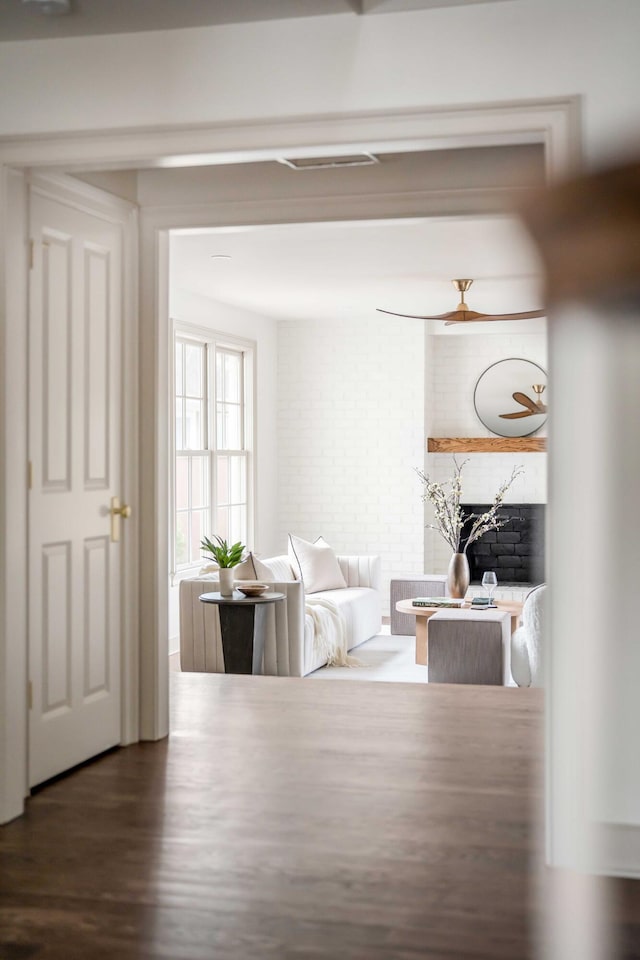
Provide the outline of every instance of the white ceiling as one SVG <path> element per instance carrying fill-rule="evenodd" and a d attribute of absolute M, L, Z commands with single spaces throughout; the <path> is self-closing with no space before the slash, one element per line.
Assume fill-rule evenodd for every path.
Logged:
<path fill-rule="evenodd" d="M 455 308 L 459 297 L 450 282 L 452 278 L 472 278 L 476 281 L 466 298 L 472 308 L 484 312 L 522 311 L 541 307 L 540 266 L 526 232 L 513 217 L 504 216 L 466 218 L 434 218 L 293 224 L 173 233 L 171 243 L 171 282 L 178 287 L 273 318 L 322 320 L 373 317 L 377 307 L 414 314 L 442 313 Z M 482 323 L 445 328 L 441 322 L 430 322 L 434 333 L 521 333 L 545 330 L 545 320 Z M 220 255 L 231 256 L 230 260 L 213 258 Z"/>
<path fill-rule="evenodd" d="M 493 0 L 70 0 L 70 12 L 64 15 L 46 16 L 41 13 L 37 3 L 20 0 L 0 0 L 0 39 L 5 41 L 163 30 L 331 14 L 364 15 L 497 1 Z"/>
<path fill-rule="evenodd" d="M 380 154 L 374 165 L 295 171 L 275 161 L 155 170 L 85 172 L 80 178 L 139 203 L 143 209 L 194 210 L 194 222 L 202 222 L 202 205 L 214 222 L 231 222 L 236 215 L 246 223 L 252 212 L 283 221 L 278 224 L 175 231 L 171 245 L 172 288 L 187 290 L 267 317 L 304 320 L 382 318 L 375 308 L 420 315 L 441 313 L 454 309 L 459 299 L 450 281 L 454 278 L 474 278 L 468 301 L 473 309 L 496 314 L 541 307 L 540 268 L 528 236 L 508 210 L 516 209 L 523 193 L 544 182 L 544 154 L 539 144 Z M 428 322 L 434 333 L 521 333 L 544 329 L 544 320 L 447 326 L 440 322 Z M 400 324 L 390 316 L 385 322 Z"/>

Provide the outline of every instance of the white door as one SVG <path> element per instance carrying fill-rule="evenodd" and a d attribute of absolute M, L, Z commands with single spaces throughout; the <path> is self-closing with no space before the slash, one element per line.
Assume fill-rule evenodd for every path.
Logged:
<path fill-rule="evenodd" d="M 29 786 L 39 783 L 121 742 L 120 638 L 121 632 L 121 553 L 126 523 L 118 517 L 122 541 L 111 542 L 111 497 L 121 497 L 122 368 L 121 357 L 123 304 L 122 288 L 123 242 L 121 225 L 74 204 L 33 189 L 30 197 L 30 233 L 33 243 L 29 314 L 29 448 L 31 488 L 29 502 L 29 675 L 31 683 Z"/>

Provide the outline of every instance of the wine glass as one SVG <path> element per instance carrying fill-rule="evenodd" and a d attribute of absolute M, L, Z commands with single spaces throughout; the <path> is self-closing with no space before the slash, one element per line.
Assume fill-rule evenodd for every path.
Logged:
<path fill-rule="evenodd" d="M 492 604 L 493 604 L 493 594 L 497 586 L 497 577 L 495 571 L 488 571 L 483 574 L 482 580 L 482 584 L 486 591 Z"/>

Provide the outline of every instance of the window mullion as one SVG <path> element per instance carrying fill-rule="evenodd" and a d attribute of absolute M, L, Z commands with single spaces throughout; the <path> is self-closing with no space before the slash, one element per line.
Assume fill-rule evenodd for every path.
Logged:
<path fill-rule="evenodd" d="M 193 458 L 191 452 L 188 457 L 187 482 L 187 493 L 188 497 L 187 506 L 187 544 L 188 546 L 187 559 L 190 563 L 193 551 L 192 538 L 192 520 L 193 514 L 192 493 L 193 471 Z"/>
<path fill-rule="evenodd" d="M 226 377 L 224 359 L 224 355 L 221 351 L 222 360 L 220 367 L 220 382 L 216 384 L 216 450 L 220 450 L 224 445 L 223 440 L 226 440 L 226 434 L 224 414 L 224 400 L 226 393 Z M 218 396 L 220 396 L 220 408 L 222 412 L 222 416 L 220 419 L 222 436 L 218 436 Z M 218 350 L 216 350 L 216 371 L 217 369 L 217 362 Z"/>
<path fill-rule="evenodd" d="M 205 448 L 209 446 L 209 412 L 208 407 L 209 385 L 209 374 L 208 370 L 209 364 L 209 348 L 206 343 L 204 347 L 202 368 L 203 384 L 203 409 L 203 419 L 204 417 L 202 441 Z"/>
<path fill-rule="evenodd" d="M 217 512 L 217 449 L 218 445 L 217 430 L 217 417 L 216 400 L 218 391 L 217 374 L 217 345 L 214 341 L 211 345 L 211 354 L 209 362 L 209 395 L 208 406 L 210 417 L 209 442 L 210 449 L 209 456 L 209 481 L 210 505 L 210 525 L 212 533 L 215 532 Z"/>
<path fill-rule="evenodd" d="M 241 431 L 240 440 L 242 449 L 246 449 L 246 408 L 245 385 L 245 358 L 244 351 L 241 355 L 240 368 L 240 415 Z"/>
<path fill-rule="evenodd" d="M 182 415 L 182 443 L 183 449 L 186 448 L 186 431 L 187 427 L 186 410 L 186 396 L 187 392 L 186 371 L 186 346 L 183 344 L 182 356 L 181 360 L 182 366 L 182 395 L 181 399 Z"/>

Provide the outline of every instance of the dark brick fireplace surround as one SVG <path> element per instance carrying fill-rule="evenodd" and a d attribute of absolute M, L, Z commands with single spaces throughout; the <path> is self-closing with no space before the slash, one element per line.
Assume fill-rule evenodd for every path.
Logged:
<path fill-rule="evenodd" d="M 521 584 L 534 585 L 544 581 L 544 538 L 545 504 L 506 504 L 498 510 L 498 517 L 511 519 L 497 531 L 488 532 L 468 548 L 467 553 L 469 561 L 472 583 L 480 583 L 484 572 L 490 570 L 496 571 L 499 584 Z M 486 504 L 465 504 L 462 509 L 466 515 L 485 513 L 490 507 Z M 471 521 L 467 520 L 463 529 L 463 540 L 471 525 Z"/>

